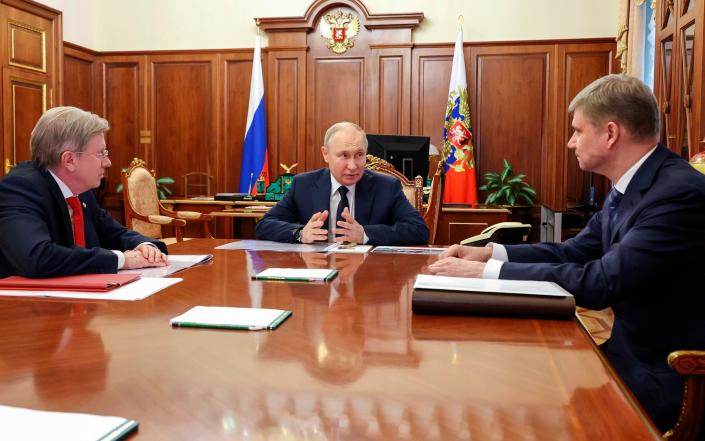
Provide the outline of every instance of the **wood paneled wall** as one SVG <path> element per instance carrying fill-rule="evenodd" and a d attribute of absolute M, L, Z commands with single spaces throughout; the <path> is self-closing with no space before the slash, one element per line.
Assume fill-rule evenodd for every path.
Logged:
<path fill-rule="evenodd" d="M 62 102 L 63 70 L 62 43 L 62 18 L 60 12 L 37 3 L 23 0 L 0 0 L 0 65 L 2 86 L 0 88 L 0 125 L 4 131 L 0 139 L 1 177 L 18 163 L 31 158 L 29 144 L 31 132 L 37 120 L 47 108 L 53 107 Z"/>
<path fill-rule="evenodd" d="M 317 1 L 303 18 L 270 20 L 262 26 L 269 32 L 269 47 L 264 49 L 263 64 L 267 113 L 270 173 L 274 176 L 281 174 L 280 164 L 299 163 L 297 173 L 323 166 L 319 150 L 326 127 L 339 120 L 353 120 L 370 133 L 427 135 L 440 148 L 454 44 L 412 45 L 410 32 L 423 16 L 408 14 L 369 16 L 357 1 L 350 0 L 343 8 L 361 16 L 362 26 L 354 47 L 341 56 L 329 52 L 315 25 L 331 2 Z M 252 62 L 252 50 L 195 51 L 97 54 L 66 43 L 64 102 L 93 110 L 109 119 L 112 125 L 108 138 L 113 167 L 108 176 L 112 190 L 119 181 L 119 172 L 135 155 L 144 158 L 159 174 L 176 178 L 175 194 L 183 194 L 182 174 L 198 170 L 214 175 L 215 191 L 236 191 L 238 185 Z M 565 41 L 466 43 L 464 47 L 473 128 L 479 174 L 499 168 L 506 157 L 539 193 L 539 203 L 559 211 L 587 200 L 587 175 L 579 170 L 573 154 L 565 148 L 571 132 L 567 108 L 572 97 L 589 82 L 618 68 L 614 61 L 615 43 L 609 38 Z"/>

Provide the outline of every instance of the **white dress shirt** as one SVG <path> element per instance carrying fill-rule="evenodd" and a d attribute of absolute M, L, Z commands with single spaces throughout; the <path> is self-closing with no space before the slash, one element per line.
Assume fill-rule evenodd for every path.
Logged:
<path fill-rule="evenodd" d="M 330 241 L 335 240 L 335 235 L 334 231 L 336 227 L 336 222 L 339 220 L 335 218 L 338 206 L 341 200 L 341 196 L 338 190 L 342 185 L 335 178 L 331 173 L 330 177 L 331 181 L 331 190 L 329 206 L 328 228 Z M 345 186 L 348 190 L 347 197 L 351 216 L 355 218 L 355 194 L 356 184 Z M 364 232 L 364 237 L 363 244 L 366 244 L 370 240 Z"/>

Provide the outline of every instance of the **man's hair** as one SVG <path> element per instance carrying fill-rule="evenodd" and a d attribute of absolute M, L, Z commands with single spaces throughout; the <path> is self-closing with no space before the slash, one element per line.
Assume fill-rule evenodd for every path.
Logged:
<path fill-rule="evenodd" d="M 330 144 L 335 134 L 342 130 L 347 129 L 352 129 L 358 132 L 363 139 L 363 143 L 365 150 L 367 150 L 368 144 L 366 134 L 362 128 L 356 124 L 351 122 L 343 121 L 334 124 L 330 127 L 327 130 L 324 137 L 324 146 L 330 149 Z"/>
<path fill-rule="evenodd" d="M 658 136 L 660 128 L 660 120 L 657 102 L 653 93 L 643 82 L 636 78 L 622 74 L 613 74 L 605 76 L 594 81 L 577 94 L 570 104 L 569 110 L 572 114 L 577 108 L 581 110 L 582 114 L 595 125 L 610 120 L 614 120 L 624 125 L 635 138 L 642 141 L 651 140 L 654 136 Z"/>
<path fill-rule="evenodd" d="M 92 136 L 110 130 L 108 121 L 94 114 L 75 107 L 56 107 L 48 110 L 41 116 L 31 133 L 30 146 L 32 161 L 40 168 L 45 168 L 56 165 L 60 162 L 61 153 L 65 151 L 72 151 L 81 152 L 85 150 L 85 145 Z"/>

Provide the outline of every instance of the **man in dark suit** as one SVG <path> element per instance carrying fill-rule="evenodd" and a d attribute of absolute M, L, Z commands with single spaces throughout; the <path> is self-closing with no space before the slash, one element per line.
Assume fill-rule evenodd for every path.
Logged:
<path fill-rule="evenodd" d="M 99 207 L 94 189 L 98 187 L 107 167 L 111 165 L 106 147 L 104 134 L 109 128 L 108 121 L 93 114 L 73 107 L 57 107 L 49 110 L 42 115 L 32 132 L 30 142 L 32 160 L 17 165 L 0 183 L 0 277 L 15 275 L 37 278 L 93 273 L 113 273 L 122 268 L 126 269 L 166 265 L 166 248 L 163 243 L 143 236 L 120 225 L 103 209 Z"/>
<path fill-rule="evenodd" d="M 333 125 L 326 132 L 321 150 L 328 168 L 321 169 L 297 175 L 291 188 L 280 202 L 267 213 L 257 225 L 256 234 L 258 239 L 286 242 L 310 243 L 329 240 L 329 232 L 336 235 L 335 241 L 362 244 L 424 244 L 428 242 L 428 229 L 423 219 L 403 194 L 400 182 L 395 178 L 365 170 L 367 147 L 366 135 L 358 125 L 348 122 L 341 122 Z"/>
<path fill-rule="evenodd" d="M 580 92 L 571 103 L 573 134 L 568 144 L 575 152 L 581 169 L 596 172 L 609 178 L 614 185 L 602 209 L 576 237 L 565 242 L 506 246 L 491 244 L 483 248 L 452 246 L 429 268 L 432 273 L 443 275 L 551 281 L 559 284 L 575 295 L 577 304 L 592 309 L 613 308 L 615 319 L 611 337 L 602 349 L 660 429 L 665 430 L 675 423 L 683 388 L 682 379 L 666 365 L 667 354 L 676 349 L 705 349 L 705 270 L 705 176 L 690 167 L 688 163 L 659 143 L 659 115 L 655 98 L 649 89 L 637 79 L 622 75 L 611 75 L 597 80 Z"/>

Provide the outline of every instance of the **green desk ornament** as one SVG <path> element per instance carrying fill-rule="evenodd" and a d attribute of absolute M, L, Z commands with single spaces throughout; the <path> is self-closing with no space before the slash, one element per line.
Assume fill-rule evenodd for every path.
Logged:
<path fill-rule="evenodd" d="M 285 172 L 280 176 L 267 187 L 265 197 L 265 201 L 280 201 L 293 184 L 294 174 L 292 171 L 299 163 L 295 163 L 290 166 L 280 163 L 280 165 Z M 260 193 L 264 188 L 264 181 L 257 181 L 257 192 Z"/>

